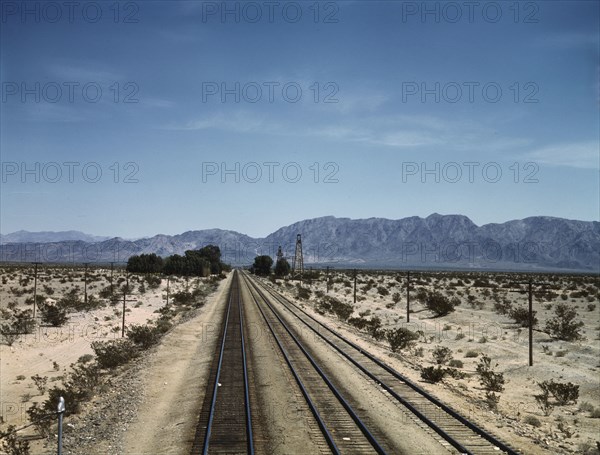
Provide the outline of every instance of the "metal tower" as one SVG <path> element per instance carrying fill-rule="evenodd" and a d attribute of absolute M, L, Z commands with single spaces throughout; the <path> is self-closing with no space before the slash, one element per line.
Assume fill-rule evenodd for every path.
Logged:
<path fill-rule="evenodd" d="M 301 234 L 297 234 L 296 246 L 295 251 L 295 255 L 292 264 L 292 272 L 295 277 L 298 272 L 301 278 L 304 269 L 303 262 L 302 243 L 301 238 Z"/>
<path fill-rule="evenodd" d="M 277 262 L 281 261 L 284 258 L 281 246 L 278 247 L 277 256 Z"/>

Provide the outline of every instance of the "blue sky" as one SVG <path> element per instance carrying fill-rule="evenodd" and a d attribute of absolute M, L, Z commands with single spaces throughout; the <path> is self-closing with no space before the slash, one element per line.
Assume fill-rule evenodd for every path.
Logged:
<path fill-rule="evenodd" d="M 467 215 L 478 225 L 540 215 L 599 221 L 600 164 L 599 3 L 594 1 L 482 2 L 470 12 L 463 2 L 426 2 L 431 13 L 423 14 L 423 2 L 281 2 L 270 13 L 268 2 L 227 3 L 230 13 L 223 16 L 222 2 L 121 2 L 117 12 L 113 2 L 84 2 L 72 11 L 38 2 L 27 3 L 2 1 L 0 138 L 2 169 L 1 232 L 75 229 L 99 235 L 134 237 L 216 227 L 262 236 L 301 219 L 330 215 L 351 218 L 425 216 L 434 213 Z"/>

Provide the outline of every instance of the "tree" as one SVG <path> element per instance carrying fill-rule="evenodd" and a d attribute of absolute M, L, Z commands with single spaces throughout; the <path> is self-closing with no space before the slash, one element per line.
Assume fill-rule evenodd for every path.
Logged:
<path fill-rule="evenodd" d="M 266 255 L 262 255 L 260 256 L 256 256 L 254 262 L 252 266 L 252 272 L 257 275 L 262 276 L 266 276 L 270 275 L 273 262 L 273 260 L 270 256 Z"/>
<path fill-rule="evenodd" d="M 439 292 L 435 291 L 436 292 L 429 293 L 425 299 L 424 303 L 427 308 L 431 311 L 435 313 L 436 317 L 443 316 L 448 314 L 454 311 L 455 307 L 460 304 L 460 300 L 458 298 L 454 297 L 450 299 Z"/>
<path fill-rule="evenodd" d="M 126 268 L 128 272 L 137 273 L 158 273 L 163 271 L 164 262 L 162 258 L 153 253 L 150 254 L 144 254 L 131 256 L 128 260 Z"/>
<path fill-rule="evenodd" d="M 276 266 L 275 264 L 274 272 L 277 277 L 283 277 L 289 274 L 291 269 L 291 268 L 288 262 L 285 258 L 281 258 L 281 259 L 277 261 Z"/>
<path fill-rule="evenodd" d="M 578 316 L 576 310 L 566 304 L 561 302 L 555 308 L 555 317 L 549 319 L 546 323 L 546 330 L 551 336 L 560 340 L 569 341 L 575 341 L 581 339 L 582 337 L 580 330 L 584 323 L 581 321 L 575 321 L 575 318 Z"/>

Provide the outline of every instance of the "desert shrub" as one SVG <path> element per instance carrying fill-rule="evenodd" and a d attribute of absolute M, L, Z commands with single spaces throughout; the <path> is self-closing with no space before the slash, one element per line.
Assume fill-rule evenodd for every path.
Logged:
<path fill-rule="evenodd" d="M 517 307 L 515 308 L 510 308 L 509 315 L 519 326 L 524 327 L 529 327 L 529 312 L 528 308 L 524 307 Z M 532 311 L 532 320 L 534 328 L 537 325 L 538 321 L 536 317 L 536 311 Z"/>
<path fill-rule="evenodd" d="M 111 340 L 104 342 L 100 341 L 92 342 L 91 346 L 95 353 L 97 358 L 98 364 L 101 368 L 105 368 L 110 369 L 126 363 L 137 356 L 138 353 L 133 342 L 127 339 L 128 340 Z"/>
<path fill-rule="evenodd" d="M 80 301 L 78 291 L 75 287 L 66 293 L 57 303 L 60 307 L 66 310 L 71 310 L 76 311 L 80 305 Z"/>
<path fill-rule="evenodd" d="M 464 366 L 462 361 L 457 359 L 451 359 L 448 364 L 450 366 L 448 367 L 459 368 L 463 368 L 463 366 Z"/>
<path fill-rule="evenodd" d="M 572 383 L 562 383 L 551 381 L 543 381 L 537 385 L 542 389 L 542 393 L 547 395 L 550 394 L 555 398 L 558 405 L 565 405 L 572 401 L 572 402 L 576 402 L 579 396 L 579 386 Z"/>
<path fill-rule="evenodd" d="M 68 319 L 67 313 L 65 309 L 57 305 L 45 303 L 39 306 L 42 322 L 50 325 L 54 327 L 59 327 L 66 323 Z"/>
<path fill-rule="evenodd" d="M 433 360 L 439 365 L 443 365 L 452 360 L 452 351 L 449 347 L 437 346 L 432 352 Z"/>
<path fill-rule="evenodd" d="M 377 289 L 379 294 L 383 296 L 385 296 L 389 295 L 389 291 L 386 287 L 382 286 L 378 286 Z"/>
<path fill-rule="evenodd" d="M 143 349 L 147 349 L 158 342 L 160 338 L 160 333 L 156 326 L 148 325 L 132 325 L 127 328 L 127 337 L 136 345 Z"/>
<path fill-rule="evenodd" d="M 524 423 L 535 427 L 539 427 L 542 425 L 541 424 L 540 420 L 536 417 L 532 415 L 526 415 L 524 419 Z"/>
<path fill-rule="evenodd" d="M 81 363 L 84 364 L 89 362 L 93 360 L 94 358 L 95 357 L 91 354 L 84 354 L 78 358 L 77 363 Z"/>
<path fill-rule="evenodd" d="M 466 358 L 474 358 L 478 357 L 479 353 L 479 352 L 472 350 L 468 350 L 465 355 Z"/>
<path fill-rule="evenodd" d="M 592 418 L 596 419 L 600 418 L 600 408 L 595 408 L 595 409 L 591 411 L 590 416 Z"/>
<path fill-rule="evenodd" d="M 438 366 L 438 367 L 429 366 L 421 369 L 421 378 L 427 381 L 432 383 L 436 383 L 442 380 L 446 373 L 446 370 Z"/>
<path fill-rule="evenodd" d="M 19 310 L 14 308 L 12 309 L 0 309 L 0 314 L 2 321 L 0 324 L 0 333 L 2 336 L 2 341 L 10 347 L 21 335 L 33 333 L 35 323 L 32 317 L 32 311 L 28 309 L 26 310 Z"/>
<path fill-rule="evenodd" d="M 580 321 L 576 321 L 577 313 L 575 309 L 563 303 L 559 303 L 555 308 L 555 316 L 546 322 L 546 332 L 550 334 L 553 338 L 566 341 L 575 341 L 582 338 L 580 331 L 584 323 Z"/>
<path fill-rule="evenodd" d="M 160 287 L 162 281 L 161 277 L 156 275 L 149 274 L 145 276 L 145 280 L 147 284 L 150 289 L 154 290 Z"/>
<path fill-rule="evenodd" d="M 400 293 L 396 292 L 392 294 L 392 300 L 394 304 L 399 304 L 397 303 L 401 300 L 401 296 Z"/>
<path fill-rule="evenodd" d="M 5 433 L 0 435 L 1 439 L 0 444 L 0 449 L 2 449 L 2 452 L 8 455 L 30 455 L 30 443 L 26 440 L 18 440 L 17 434 L 15 426 L 10 425 Z"/>
<path fill-rule="evenodd" d="M 311 290 L 305 287 L 303 287 L 298 284 L 297 289 L 297 297 L 302 300 L 307 300 L 310 298 L 311 294 Z"/>
<path fill-rule="evenodd" d="M 454 311 L 456 306 L 460 304 L 459 298 L 454 297 L 450 299 L 439 292 L 435 292 L 429 293 L 427 297 L 424 302 L 425 307 L 433 312 L 437 317 L 446 315 Z"/>
<path fill-rule="evenodd" d="M 194 302 L 194 298 L 191 292 L 187 291 L 181 291 L 172 294 L 173 301 L 175 304 L 182 305 L 190 305 Z"/>
<path fill-rule="evenodd" d="M 485 390 L 489 392 L 502 392 L 504 389 L 504 384 L 505 382 L 503 374 L 495 372 L 491 364 L 491 358 L 484 354 L 480 359 L 476 369 L 476 371 L 480 379 L 480 383 Z M 498 364 L 494 365 L 498 367 Z"/>
<path fill-rule="evenodd" d="M 500 397 L 500 396 L 491 391 L 486 391 L 485 398 L 485 402 L 489 409 L 493 410 L 497 410 L 498 405 Z"/>
<path fill-rule="evenodd" d="M 33 379 L 34 384 L 38 390 L 40 395 L 44 395 L 46 391 L 46 387 L 48 379 L 48 377 L 46 376 L 42 377 L 38 374 L 31 376 L 32 381 Z"/>
<path fill-rule="evenodd" d="M 388 341 L 393 352 L 397 352 L 398 351 L 406 348 L 412 345 L 414 341 L 420 337 L 417 333 L 413 332 L 405 328 L 401 327 L 399 328 L 393 329 L 386 332 L 386 337 Z"/>

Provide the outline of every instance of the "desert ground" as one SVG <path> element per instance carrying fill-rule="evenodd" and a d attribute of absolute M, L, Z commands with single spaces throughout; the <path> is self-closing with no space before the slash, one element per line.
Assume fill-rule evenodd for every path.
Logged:
<path fill-rule="evenodd" d="M 262 279 L 267 285 L 283 293 L 315 317 L 355 341 L 472 420 L 528 453 L 553 454 L 595 454 L 600 426 L 600 335 L 599 284 L 596 276 L 549 274 L 532 276 L 512 273 L 426 272 L 411 274 L 410 324 L 406 320 L 406 276 L 405 272 L 361 271 L 357 273 L 357 303 L 353 303 L 353 271 L 307 272 L 302 281 Z M 230 277 L 169 278 L 170 302 L 166 305 L 167 279 L 125 273 L 121 268 L 113 270 L 113 295 L 109 293 L 111 270 L 103 268 L 39 266 L 36 299 L 45 310 L 61 301 L 68 307 L 67 318 L 58 328 L 42 320 L 38 306 L 36 324 L 18 337 L 8 324 L 17 324 L 18 316 L 33 308 L 33 267 L 4 266 L 1 270 L 0 307 L 3 311 L 0 373 L 1 431 L 26 426 L 50 397 L 53 388 L 65 387 L 64 382 L 88 387 L 77 413 L 65 417 L 65 454 L 120 453 L 184 453 L 183 448 L 193 436 L 195 422 L 188 415 L 197 415 L 204 391 L 201 384 L 214 350 L 224 296 Z M 126 327 L 131 330 L 137 327 L 143 336 L 129 336 L 138 355 L 113 367 L 96 370 L 90 367 L 96 354 L 92 344 L 120 340 L 124 290 L 126 297 Z M 577 311 L 575 322 L 582 322 L 579 340 L 559 341 L 544 331 L 561 302 Z M 55 451 L 56 424 L 34 424 L 17 432 L 19 441 L 28 440 L 33 454 Z M 530 278 L 543 285 L 534 286 L 534 366 L 528 366 L 528 329 L 514 319 L 510 311 L 527 306 L 526 281 Z M 503 374 L 505 383 L 496 405 L 487 400 L 475 369 L 484 355 L 489 357 L 496 372 Z M 404 326 L 418 335 L 409 347 L 393 352 L 384 337 L 357 327 L 357 320 L 376 321 L 380 332 Z M 438 347 L 449 348 L 452 359 L 444 362 L 462 373 L 433 384 L 420 378 L 422 367 L 437 365 L 431 352 Z M 560 405 L 552 396 L 544 410 L 534 396 L 541 394 L 540 382 L 551 381 L 579 385 L 577 399 Z M 458 305 L 447 315 L 436 317 L 419 298 L 423 291 L 437 291 L 449 298 L 458 298 Z M 351 316 L 339 317 L 324 304 L 332 299 L 352 306 Z M 86 274 L 88 302 L 84 303 L 84 278 Z M 257 346 L 257 351 L 267 355 L 266 347 Z M 151 328 L 150 336 L 139 327 Z"/>

